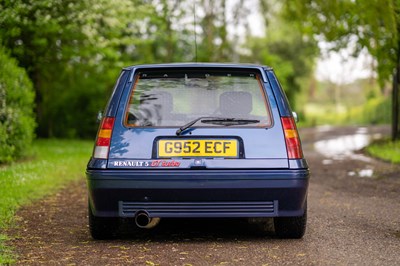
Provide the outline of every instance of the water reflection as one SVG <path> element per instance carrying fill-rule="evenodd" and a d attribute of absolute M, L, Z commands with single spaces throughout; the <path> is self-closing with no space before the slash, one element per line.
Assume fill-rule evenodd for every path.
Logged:
<path fill-rule="evenodd" d="M 350 159 L 355 160 L 362 161 L 367 163 L 372 161 L 372 159 L 362 154 L 356 153 L 355 152 L 365 147 L 369 144 L 371 140 L 381 137 L 380 135 L 374 135 L 372 136 L 368 134 L 368 129 L 364 127 L 358 129 L 354 135 L 350 135 L 342 136 L 332 139 L 318 141 L 314 143 L 314 147 L 316 151 L 329 158 L 323 159 L 322 163 L 325 165 L 329 165 L 334 163 L 334 160 L 341 160 Z M 369 177 L 373 177 L 374 172 L 368 164 L 365 169 L 354 171 L 347 172 L 349 176 Z M 321 131 L 329 131 L 331 128 L 322 128 Z"/>
<path fill-rule="evenodd" d="M 339 137 L 334 139 L 327 140 L 323 140 L 319 141 L 314 144 L 315 149 L 320 153 L 325 155 L 329 157 L 335 158 L 339 156 L 346 156 L 351 155 L 354 151 L 359 150 L 363 148 L 369 144 L 371 137 L 365 134 L 354 134 L 356 135 L 351 135 Z"/>
<path fill-rule="evenodd" d="M 348 172 L 348 176 L 356 176 L 356 175 L 360 177 L 365 177 L 369 178 L 373 177 L 374 171 L 375 170 L 368 168 L 370 169 L 362 169 L 358 171 L 350 171 Z"/>
<path fill-rule="evenodd" d="M 368 132 L 367 128 L 359 128 L 356 133 L 357 134 L 351 135 L 343 136 L 332 139 L 318 141 L 314 143 L 314 147 L 316 151 L 332 159 L 339 160 L 345 157 L 354 157 L 354 159 L 363 160 L 363 161 L 367 159 L 369 162 L 369 158 L 359 155 L 354 154 L 353 152 L 361 149 L 365 147 L 369 144 L 371 140 L 371 136 L 367 134 Z"/>

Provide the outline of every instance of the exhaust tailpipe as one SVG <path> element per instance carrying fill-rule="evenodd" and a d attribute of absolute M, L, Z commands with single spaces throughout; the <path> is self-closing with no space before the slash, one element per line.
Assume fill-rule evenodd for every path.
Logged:
<path fill-rule="evenodd" d="M 153 218 L 149 217 L 149 214 L 145 211 L 138 211 L 135 215 L 135 224 L 140 228 L 144 228 L 149 229 L 154 227 L 160 222 L 160 218 Z"/>

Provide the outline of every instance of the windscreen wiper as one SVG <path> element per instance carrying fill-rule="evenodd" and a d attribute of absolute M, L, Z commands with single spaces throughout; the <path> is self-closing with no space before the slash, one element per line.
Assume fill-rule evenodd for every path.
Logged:
<path fill-rule="evenodd" d="M 242 125 L 255 123 L 259 123 L 260 121 L 261 120 L 250 119 L 246 119 L 228 118 L 220 118 L 216 119 L 207 119 L 201 120 L 202 123 L 215 124 L 220 124 L 228 126 L 231 125 Z"/>
<path fill-rule="evenodd" d="M 217 117 L 201 117 L 197 118 L 193 120 L 179 128 L 176 132 L 177 137 L 178 136 L 184 131 L 189 128 L 193 125 L 199 121 L 203 119 L 220 119 Z"/>
<path fill-rule="evenodd" d="M 258 123 L 261 121 L 259 120 L 244 119 L 232 118 L 212 117 L 200 117 L 193 120 L 179 128 L 176 132 L 177 136 L 181 135 L 182 132 L 189 128 L 196 123 L 201 120 L 202 123 L 217 124 L 222 124 L 227 126 L 232 125 L 241 125 L 253 123 Z"/>

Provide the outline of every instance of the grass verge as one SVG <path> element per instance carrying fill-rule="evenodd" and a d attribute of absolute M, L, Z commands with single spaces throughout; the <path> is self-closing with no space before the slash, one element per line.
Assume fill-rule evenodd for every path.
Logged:
<path fill-rule="evenodd" d="M 4 166 L 0 166 L 0 265 L 13 263 L 15 260 L 11 247 L 6 246 L 6 242 L 8 238 L 4 231 L 13 225 L 15 212 L 21 206 L 29 203 L 44 196 L 55 192 L 69 182 L 84 177 L 84 171 L 92 149 L 92 141 L 63 140 L 36 140 L 32 147 L 33 153 L 33 157 L 28 160 Z"/>
<path fill-rule="evenodd" d="M 300 125 L 307 127 L 319 125 L 366 125 L 387 124 L 391 123 L 391 98 L 378 97 L 367 101 L 366 103 L 360 106 L 353 106 L 349 107 L 332 105 L 333 104 L 306 104 L 302 113 L 300 113 Z"/>
<path fill-rule="evenodd" d="M 379 158 L 383 160 L 388 161 L 392 163 L 400 164 L 400 140 L 396 141 L 386 140 L 382 141 L 374 142 L 366 148 L 367 153 L 374 157 Z"/>

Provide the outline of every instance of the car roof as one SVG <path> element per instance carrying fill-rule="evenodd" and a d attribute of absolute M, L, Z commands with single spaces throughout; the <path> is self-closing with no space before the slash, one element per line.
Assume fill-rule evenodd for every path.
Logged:
<path fill-rule="evenodd" d="M 256 64 L 238 63 L 218 63 L 198 62 L 184 62 L 180 63 L 173 63 L 151 64 L 147 64 L 135 65 L 129 66 L 123 69 L 130 70 L 136 68 L 171 68 L 186 67 L 190 68 L 191 67 L 195 68 L 199 67 L 224 68 L 243 68 L 250 69 L 248 68 L 259 69 L 261 68 L 267 70 L 271 70 L 272 68 L 268 66 L 260 65 Z"/>
<path fill-rule="evenodd" d="M 245 69 L 247 70 L 252 69 L 259 70 L 261 73 L 264 82 L 266 82 L 267 78 L 264 71 L 271 71 L 272 69 L 271 67 L 260 65 L 255 64 L 233 63 L 215 63 L 193 62 L 188 62 L 184 63 L 174 63 L 154 64 L 150 64 L 134 65 L 124 68 L 124 70 L 133 71 L 129 79 L 129 83 L 133 81 L 133 76 L 136 71 L 140 69 L 173 68 L 224 68 Z"/>

